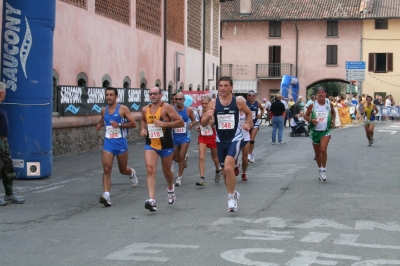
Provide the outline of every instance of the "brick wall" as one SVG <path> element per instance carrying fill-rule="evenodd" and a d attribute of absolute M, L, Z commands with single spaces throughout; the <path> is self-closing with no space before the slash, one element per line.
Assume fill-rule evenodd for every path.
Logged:
<path fill-rule="evenodd" d="M 161 0 L 136 0 L 136 28 L 141 29 L 159 36 L 161 35 Z"/>
<path fill-rule="evenodd" d="M 220 26 L 219 19 L 219 0 L 213 0 L 213 55 L 218 57 L 219 53 L 219 24 Z"/>
<path fill-rule="evenodd" d="M 95 13 L 125 24 L 130 25 L 130 0 L 96 0 L 95 3 Z M 77 2 L 81 2 L 79 1 L 74 1 Z"/>
<path fill-rule="evenodd" d="M 206 53 L 211 53 L 211 42 L 210 44 L 211 36 L 211 10 L 212 6 L 211 4 L 212 0 L 203 0 L 206 1 L 206 24 L 205 22 L 206 27 L 205 38 L 205 49 Z"/>
<path fill-rule="evenodd" d="M 184 26 L 185 21 L 184 17 L 185 9 L 185 0 L 175 0 L 171 1 L 167 1 L 168 6 L 167 7 L 167 39 L 183 45 L 184 43 Z"/>
<path fill-rule="evenodd" d="M 202 27 L 201 29 L 202 21 L 201 22 L 202 14 L 202 0 L 189 0 L 187 4 L 188 4 L 187 11 L 187 45 L 192 48 L 199 50 L 201 50 L 201 38 Z"/>

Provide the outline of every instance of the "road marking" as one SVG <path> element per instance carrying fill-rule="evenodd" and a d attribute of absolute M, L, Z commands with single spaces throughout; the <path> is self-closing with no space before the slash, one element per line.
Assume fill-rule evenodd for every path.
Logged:
<path fill-rule="evenodd" d="M 378 130 L 378 132 L 387 132 L 393 135 L 394 134 L 398 131 L 381 130 Z"/>
<path fill-rule="evenodd" d="M 328 228 L 344 230 L 373 230 L 378 229 L 391 232 L 400 232 L 400 223 L 396 221 L 395 222 L 377 223 L 379 222 L 359 220 L 354 222 L 354 227 L 349 226 L 341 224 L 333 220 L 325 219 L 313 219 L 300 224 L 292 220 L 274 217 L 267 217 L 256 219 L 252 219 L 240 217 L 222 217 L 212 223 L 212 226 L 220 226 L 230 224 L 234 224 L 235 222 L 239 222 L 249 224 L 266 224 L 267 227 L 278 228 L 288 228 L 286 227 L 295 228 L 309 229 L 320 228 Z"/>
<path fill-rule="evenodd" d="M 223 252 L 220 256 L 224 259 L 228 261 L 244 265 L 266 266 L 275 266 L 280 265 L 275 263 L 262 262 L 248 259 L 244 256 L 247 254 L 254 253 L 283 253 L 284 251 L 285 250 L 275 249 L 269 249 L 253 248 L 251 249 L 241 249 L 231 250 Z"/>
<path fill-rule="evenodd" d="M 250 237 L 238 236 L 233 239 L 252 240 L 259 240 L 272 241 L 276 241 L 288 239 L 293 239 L 294 237 L 289 235 L 293 233 L 294 232 L 288 231 L 283 231 L 263 230 L 246 230 L 242 231 L 247 235 L 251 235 L 253 237 Z"/>
<path fill-rule="evenodd" d="M 27 187 L 15 187 L 15 190 L 19 192 L 30 192 L 30 191 L 46 189 L 59 186 L 60 185 L 66 184 L 73 181 L 77 180 L 79 178 L 72 178 L 67 180 L 55 183 L 49 184 L 49 185 L 34 187 L 29 188 Z M 62 187 L 57 187 L 60 188 Z"/>
<path fill-rule="evenodd" d="M 313 232 L 309 232 L 309 234 L 307 236 L 300 240 L 301 242 L 314 243 L 319 243 L 326 239 L 330 234 L 331 233 L 325 233 Z"/>
<path fill-rule="evenodd" d="M 340 234 L 338 238 L 335 241 L 334 239 L 334 244 L 339 245 L 349 246 L 356 247 L 362 247 L 380 249 L 400 249 L 400 246 L 385 245 L 373 244 L 368 244 L 356 243 L 357 240 L 360 235 L 356 234 Z"/>
<path fill-rule="evenodd" d="M 141 253 L 150 254 L 157 254 L 162 252 L 162 249 L 149 249 L 147 248 L 181 249 L 196 249 L 201 246 L 195 245 L 188 245 L 166 244 L 161 244 L 139 243 L 134 243 L 119 250 L 108 255 L 102 259 L 113 260 L 136 261 L 149 261 L 162 262 L 166 262 L 170 259 L 167 257 L 141 256 L 133 256 L 131 255 Z"/>
<path fill-rule="evenodd" d="M 37 191 L 31 192 L 34 193 L 42 193 L 47 192 L 58 189 L 66 186 L 64 185 L 60 185 L 56 186 L 50 187 L 49 188 Z"/>
<path fill-rule="evenodd" d="M 361 260 L 361 257 L 355 256 L 351 256 L 339 254 L 329 254 L 310 251 L 298 251 L 300 252 L 296 252 L 295 256 L 288 262 L 284 265 L 293 266 L 297 266 L 302 265 L 306 266 L 318 264 L 321 265 L 337 265 L 337 261 L 327 260 L 322 260 L 317 258 L 319 257 L 329 259 L 350 260 L 358 261 Z"/>

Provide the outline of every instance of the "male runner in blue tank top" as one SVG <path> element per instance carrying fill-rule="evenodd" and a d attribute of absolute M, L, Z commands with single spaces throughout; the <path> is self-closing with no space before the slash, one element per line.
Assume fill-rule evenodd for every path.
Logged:
<path fill-rule="evenodd" d="M 223 171 L 225 184 L 228 192 L 228 212 L 237 212 L 237 201 L 239 197 L 239 193 L 235 191 L 236 179 L 234 172 L 235 162 L 240 152 L 241 147 L 241 143 L 243 139 L 242 130 L 239 126 L 239 112 L 242 111 L 246 114 L 246 121 L 242 128 L 248 131 L 253 127 L 252 116 L 251 112 L 243 99 L 237 99 L 232 95 L 233 85 L 233 80 L 229 77 L 222 77 L 219 79 L 218 90 L 219 94 L 218 98 L 212 100 L 209 104 L 206 111 L 202 117 L 201 122 L 201 126 L 206 127 L 209 123 L 209 119 L 214 119 L 217 133 L 217 139 L 216 137 L 218 158 Z"/>
<path fill-rule="evenodd" d="M 180 116 L 184 122 L 184 127 L 174 128 L 173 131 L 173 136 L 174 152 L 172 164 L 174 166 L 172 167 L 174 171 L 176 162 L 178 163 L 178 171 L 175 186 L 181 186 L 181 181 L 183 173 L 185 166 L 185 160 L 188 148 L 190 144 L 191 138 L 190 131 L 196 123 L 197 123 L 192 109 L 185 106 L 184 103 L 185 98 L 183 93 L 181 91 L 175 95 L 175 104 L 174 108 Z"/>
<path fill-rule="evenodd" d="M 249 149 L 248 160 L 250 163 L 254 163 L 255 158 L 254 147 L 255 139 L 259 129 L 259 127 L 261 123 L 261 117 L 264 112 L 264 108 L 261 104 L 261 103 L 255 100 L 256 95 L 255 91 L 252 90 L 248 92 L 247 97 L 246 103 L 250 110 L 252 114 L 253 122 L 254 126 L 250 131 L 250 142 Z"/>
<path fill-rule="evenodd" d="M 128 160 L 128 146 L 126 138 L 128 133 L 128 128 L 136 128 L 137 125 L 128 107 L 117 103 L 118 93 L 116 88 L 108 87 L 105 91 L 106 100 L 108 105 L 102 108 L 102 118 L 96 128 L 98 131 L 105 126 L 105 135 L 102 154 L 103 172 L 103 184 L 104 192 L 99 201 L 107 207 L 111 206 L 110 194 L 111 182 L 111 173 L 114 156 L 117 156 L 117 158 L 120 174 L 127 175 L 131 178 L 132 187 L 136 188 L 138 184 L 138 180 L 134 169 L 127 166 Z"/>

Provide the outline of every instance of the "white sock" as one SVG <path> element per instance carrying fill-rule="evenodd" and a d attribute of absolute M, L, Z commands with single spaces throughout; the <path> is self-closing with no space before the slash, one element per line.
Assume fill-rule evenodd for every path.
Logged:
<path fill-rule="evenodd" d="M 173 184 L 173 189 L 171 191 L 168 187 L 167 189 L 167 192 L 174 192 L 174 186 Z"/>
<path fill-rule="evenodd" d="M 235 194 L 229 194 L 228 192 L 228 199 L 233 199 Z"/>
<path fill-rule="evenodd" d="M 110 192 L 104 192 L 105 196 L 108 197 L 110 196 Z"/>
<path fill-rule="evenodd" d="M 326 172 L 326 168 L 322 167 L 321 170 L 321 171 Z"/>

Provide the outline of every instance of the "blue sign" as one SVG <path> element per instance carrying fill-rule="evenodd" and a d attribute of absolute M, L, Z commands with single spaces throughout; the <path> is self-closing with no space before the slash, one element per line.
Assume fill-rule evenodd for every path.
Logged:
<path fill-rule="evenodd" d="M 346 69 L 364 69 L 365 71 L 366 67 L 366 62 L 360 61 L 346 61 Z"/>

